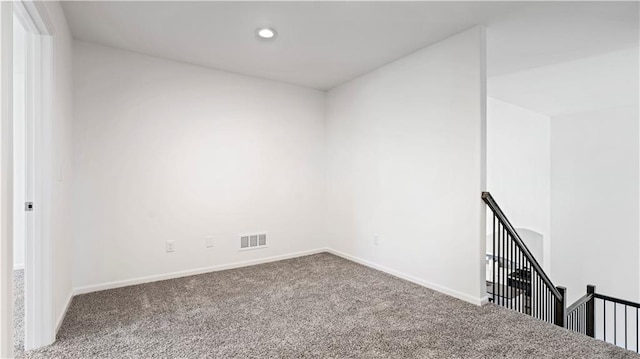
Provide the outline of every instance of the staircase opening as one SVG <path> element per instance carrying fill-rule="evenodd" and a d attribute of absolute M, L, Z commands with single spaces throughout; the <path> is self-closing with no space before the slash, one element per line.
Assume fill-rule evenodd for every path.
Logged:
<path fill-rule="evenodd" d="M 591 337 L 640 353 L 640 303 L 613 297 L 597 292 L 595 286 L 587 285 L 586 294 L 568 306 L 566 288 L 555 285 L 541 266 L 537 259 L 489 192 L 482 192 L 482 198 L 489 209 L 491 235 L 487 242 L 487 253 L 486 258 L 487 272 L 486 276 L 487 292 L 490 302 Z"/>

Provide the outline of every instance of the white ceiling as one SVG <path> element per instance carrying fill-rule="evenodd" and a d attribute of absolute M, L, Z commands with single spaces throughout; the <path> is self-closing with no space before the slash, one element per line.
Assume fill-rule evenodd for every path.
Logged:
<path fill-rule="evenodd" d="M 630 106 L 637 106 L 639 102 L 639 54 L 638 47 L 591 57 L 530 69 L 493 77 L 488 82 L 488 92 L 489 96 L 553 117 L 572 113 L 592 111 L 597 109 Z"/>
<path fill-rule="evenodd" d="M 488 24 L 488 62 L 490 75 L 499 75 L 600 54 L 638 45 L 638 3 L 560 2 L 155 2 L 109 2 L 64 2 L 63 7 L 73 35 L 77 39 L 199 65 L 321 89 L 328 89 L 477 24 Z M 259 26 L 274 26 L 280 35 L 274 42 L 257 41 L 253 31 Z"/>

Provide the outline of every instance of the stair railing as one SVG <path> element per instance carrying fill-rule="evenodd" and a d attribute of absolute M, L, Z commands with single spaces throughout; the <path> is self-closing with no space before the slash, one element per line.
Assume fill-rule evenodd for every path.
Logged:
<path fill-rule="evenodd" d="M 489 192 L 482 192 L 482 198 L 492 212 L 493 216 L 492 227 L 492 242 L 487 250 L 492 250 L 491 255 L 487 255 L 487 290 L 490 295 L 489 300 L 494 303 L 560 326 L 566 327 L 566 288 L 555 286 L 532 254 Z"/>
<path fill-rule="evenodd" d="M 586 294 L 567 308 L 566 301 L 566 288 L 556 287 L 541 267 L 489 192 L 482 192 L 482 199 L 493 213 L 492 230 L 492 243 L 486 249 L 492 253 L 487 255 L 487 291 L 490 295 L 489 300 L 498 305 L 503 306 L 591 337 L 640 353 L 640 303 L 634 302 L 597 293 L 595 286 L 588 284 Z"/>
<path fill-rule="evenodd" d="M 583 334 L 594 337 L 594 323 L 595 319 L 594 314 L 595 290 L 595 286 L 588 285 L 587 288 L 587 294 L 580 298 L 570 306 L 567 309 L 567 329 Z"/>
<path fill-rule="evenodd" d="M 567 309 L 567 329 L 616 345 L 620 347 L 640 353 L 640 303 L 630 301 L 601 294 L 596 292 L 596 287 L 588 284 L 586 294 Z"/>

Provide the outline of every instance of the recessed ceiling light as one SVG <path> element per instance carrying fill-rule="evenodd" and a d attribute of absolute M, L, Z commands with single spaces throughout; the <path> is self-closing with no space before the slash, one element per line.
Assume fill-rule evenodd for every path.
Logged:
<path fill-rule="evenodd" d="M 257 36 L 262 39 L 270 40 L 276 38 L 277 34 L 275 30 L 271 28 L 264 27 L 262 28 L 258 28 L 256 31 Z"/>

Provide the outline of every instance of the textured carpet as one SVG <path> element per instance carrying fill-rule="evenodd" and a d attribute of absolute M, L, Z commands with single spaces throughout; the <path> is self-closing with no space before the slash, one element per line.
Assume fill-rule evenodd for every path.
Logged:
<path fill-rule="evenodd" d="M 24 348 L 24 321 L 25 317 L 24 306 L 24 270 L 14 270 L 13 276 L 14 306 L 14 352 L 21 352 Z"/>
<path fill-rule="evenodd" d="M 493 305 L 478 307 L 329 254 L 319 254 L 289 260 L 93 293 L 75 297 L 54 345 L 38 350 L 20 354 L 32 358 L 329 358 L 636 358 L 636 354 Z"/>

